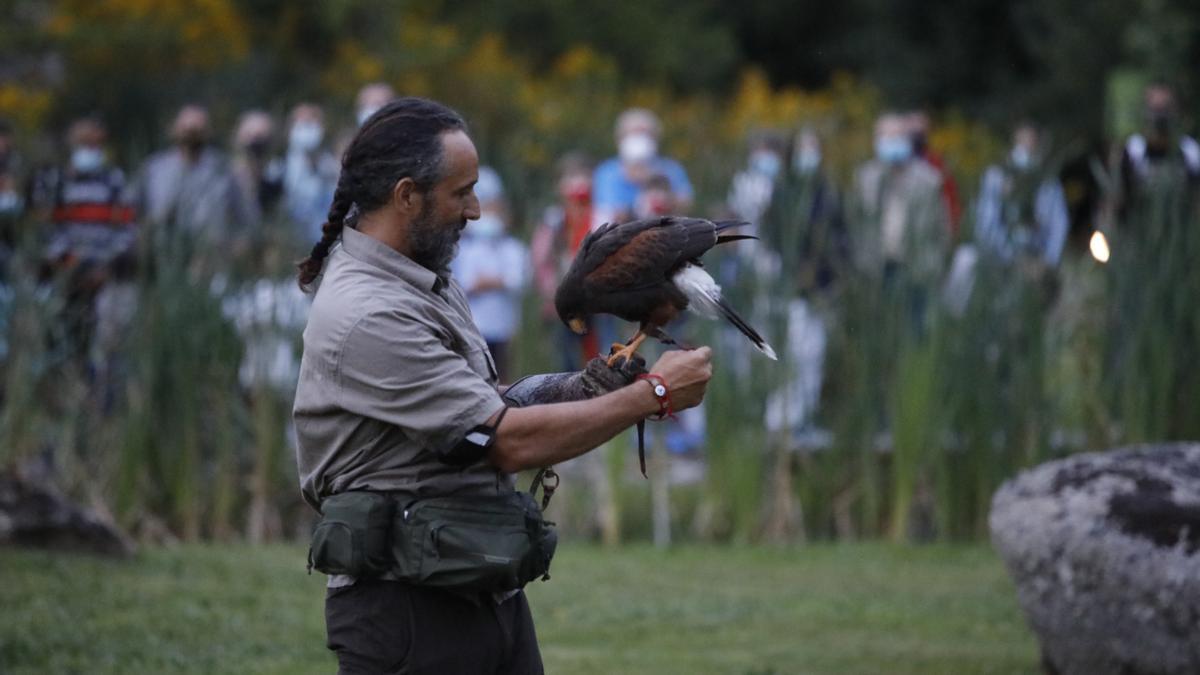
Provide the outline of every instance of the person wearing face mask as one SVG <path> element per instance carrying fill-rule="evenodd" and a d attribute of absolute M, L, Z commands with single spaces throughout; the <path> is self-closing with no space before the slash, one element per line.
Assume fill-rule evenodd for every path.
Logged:
<path fill-rule="evenodd" d="M 618 155 L 598 164 L 593 174 L 592 187 L 592 230 L 608 222 L 623 222 L 633 219 L 652 178 L 664 175 L 670 183 L 675 213 L 685 213 L 691 205 L 694 197 L 693 189 L 686 172 L 680 163 L 659 153 L 659 144 L 662 129 L 658 117 L 651 111 L 640 108 L 630 108 L 621 113 L 616 121 L 615 132 Z M 593 329 L 599 345 L 607 345 L 618 340 L 619 331 L 616 319 L 606 314 L 593 317 Z"/>
<path fill-rule="evenodd" d="M 596 333 L 590 330 L 584 335 L 577 334 L 561 322 L 555 309 L 554 298 L 559 282 L 569 267 L 592 225 L 592 163 L 586 155 L 571 151 L 558 161 L 557 201 L 545 209 L 539 222 L 532 235 L 530 244 L 534 285 L 539 297 L 540 315 L 546 329 L 559 335 L 563 371 L 577 370 L 599 351 Z"/>
<path fill-rule="evenodd" d="M 327 209 L 336 188 L 339 172 L 338 161 L 327 148 L 324 115 L 320 107 L 310 103 L 302 103 L 293 109 L 290 118 L 284 176 L 284 198 L 288 214 L 298 230 L 298 235 L 305 244 L 319 240 Z"/>
<path fill-rule="evenodd" d="M 1200 181 L 1200 144 L 1181 129 L 1181 116 L 1174 90 L 1166 84 L 1156 83 L 1146 88 L 1143 98 L 1142 131 L 1131 135 L 1126 141 L 1117 160 L 1118 190 L 1114 195 L 1114 211 L 1120 224 L 1130 222 L 1133 210 L 1142 205 L 1155 194 L 1166 194 L 1184 185 L 1193 198 Z"/>
<path fill-rule="evenodd" d="M 1005 161 L 989 167 L 983 175 L 976 207 L 976 241 L 981 249 L 1005 264 L 1021 261 L 1045 270 L 1054 269 L 1059 263 L 1069 226 L 1068 212 L 1063 188 L 1053 168 L 1046 167 L 1040 133 L 1032 123 L 1022 123 L 1014 129 L 1012 146 Z"/>
<path fill-rule="evenodd" d="M 141 224 L 157 233 L 186 237 L 202 243 L 211 251 L 225 249 L 230 241 L 244 236 L 258 224 L 255 213 L 239 190 L 226 155 L 210 144 L 212 133 L 208 112 L 202 105 L 190 104 L 182 107 L 169 128 L 172 146 L 149 157 L 142 166 L 130 191 L 129 199 Z"/>
<path fill-rule="evenodd" d="M 751 223 L 752 227 L 758 223 L 772 200 L 773 192 L 783 177 L 784 161 L 784 141 L 772 132 L 759 132 L 752 137 L 746 166 L 734 175 L 727 198 L 727 205 L 736 217 Z M 747 227 L 745 233 L 753 233 Z"/>
<path fill-rule="evenodd" d="M 234 134 L 233 145 L 232 171 L 239 188 L 249 207 L 255 211 L 256 217 L 260 220 L 267 214 L 271 214 L 281 199 L 283 191 L 283 161 L 271 155 L 275 128 L 274 121 L 268 113 L 260 110 L 251 110 L 241 114 Z"/>
<path fill-rule="evenodd" d="M 608 222 L 624 222 L 632 217 L 639 198 L 650 178 L 656 175 L 665 175 L 670 181 L 678 209 L 685 212 L 693 200 L 693 190 L 685 170 L 676 160 L 659 155 L 659 143 L 661 135 L 661 125 L 656 115 L 649 110 L 635 108 L 624 111 L 618 118 L 615 135 L 619 155 L 603 162 L 596 167 L 593 178 L 593 227 Z"/>
<path fill-rule="evenodd" d="M 119 255 L 131 252 L 136 238 L 132 210 L 122 202 L 126 181 L 124 172 L 110 162 L 106 146 L 107 134 L 104 125 L 95 118 L 84 118 L 73 122 L 66 135 L 67 155 L 62 163 L 37 172 L 32 181 L 29 201 L 36 219 L 48 225 L 42 234 L 45 245 L 43 259 L 51 273 L 62 269 L 80 267 L 93 268 L 97 274 Z"/>
<path fill-rule="evenodd" d="M 132 282 L 137 233 L 132 209 L 123 202 L 126 181 L 124 172 L 110 161 L 106 145 L 107 133 L 102 121 L 91 117 L 80 119 L 71 124 L 66 135 L 66 156 L 61 163 L 38 171 L 31 182 L 29 201 L 42 246 L 40 276 L 46 287 L 60 289 L 64 301 L 59 319 L 65 329 L 66 351 L 80 359 L 80 366 L 89 361 L 94 375 L 99 375 L 103 369 L 94 352 L 94 335 L 118 323 L 120 309 L 112 301 L 122 291 L 112 292 L 115 286 L 129 286 Z"/>
<path fill-rule="evenodd" d="M 774 285 L 786 303 L 786 344 L 791 358 L 785 360 L 790 371 L 785 381 L 767 397 L 763 423 L 770 432 L 786 431 L 797 432 L 812 426 L 820 396 L 828 328 L 836 309 L 832 291 L 836 272 L 841 268 L 845 254 L 845 236 L 840 195 L 824 166 L 821 140 L 814 128 L 804 126 L 796 135 L 790 160 L 761 221 L 759 232 L 763 246 L 775 256 L 779 276 Z"/>
<path fill-rule="evenodd" d="M 493 168 L 481 166 L 474 190 L 479 201 L 480 217 L 467 223 L 456 255 L 451 264 L 451 273 L 465 291 L 474 322 L 488 345 L 501 381 L 508 381 L 509 365 L 508 347 L 520 325 L 522 293 L 529 283 L 529 253 L 524 244 L 507 233 L 507 211 L 501 180 Z"/>
<path fill-rule="evenodd" d="M 863 271 L 890 281 L 902 272 L 910 284 L 926 288 L 940 280 L 949 246 L 949 216 L 941 193 L 942 178 L 931 165 L 915 156 L 908 123 L 904 117 L 896 113 L 884 113 L 876 121 L 874 139 L 875 157 L 860 166 L 855 173 L 849 223 L 850 246 L 855 263 Z"/>
<path fill-rule="evenodd" d="M 389 102 L 397 97 L 395 91 L 389 84 L 381 82 L 374 82 L 363 86 L 359 91 L 356 98 L 356 124 L 360 127 L 376 112 Z"/>

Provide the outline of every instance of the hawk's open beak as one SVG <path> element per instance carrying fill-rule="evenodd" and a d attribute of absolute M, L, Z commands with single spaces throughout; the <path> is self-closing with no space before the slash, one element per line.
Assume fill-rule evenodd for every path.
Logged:
<path fill-rule="evenodd" d="M 568 324 L 572 331 L 578 334 L 583 335 L 588 332 L 588 328 L 586 322 L 579 318 L 569 319 Z"/>

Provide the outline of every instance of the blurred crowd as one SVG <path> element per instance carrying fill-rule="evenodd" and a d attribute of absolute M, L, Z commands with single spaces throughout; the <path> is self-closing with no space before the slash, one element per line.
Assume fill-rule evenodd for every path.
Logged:
<path fill-rule="evenodd" d="M 513 341 L 521 328 L 526 296 L 554 339 L 562 369 L 573 369 L 628 335 L 616 322 L 597 319 L 588 335 L 577 336 L 560 325 L 553 313 L 553 290 L 586 234 L 601 223 L 670 214 L 736 218 L 759 240 L 740 244 L 715 261 L 717 278 L 729 289 L 750 287 L 759 296 L 746 298 L 753 321 L 768 321 L 761 296 L 782 300 L 783 330 L 769 338 L 785 346 L 786 383 L 767 400 L 764 422 L 772 430 L 810 429 L 820 400 L 829 324 L 837 320 L 839 283 L 847 274 L 873 280 L 902 306 L 907 333 L 918 338 L 927 331 L 930 308 L 936 303 L 962 308 L 978 266 L 987 264 L 1045 288 L 1044 302 L 1052 303 L 1074 212 L 1061 182 L 1062 160 L 1035 121 L 1016 123 L 1006 155 L 983 173 L 974 201 L 966 203 L 946 160 L 930 148 L 931 119 L 924 111 L 887 111 L 874 124 L 873 152 L 843 185 L 825 165 L 822 130 L 798 122 L 789 133 L 755 132 L 721 204 L 700 206 L 685 166 L 661 152 L 662 124 L 651 110 L 629 109 L 614 124 L 615 155 L 597 162 L 581 152 L 564 155 L 557 165 L 556 199 L 535 223 L 514 223 L 503 179 L 485 165 L 475 188 L 483 215 L 469 224 L 452 267 L 505 379 L 513 377 Z M 83 117 L 66 128 L 58 161 L 31 167 L 16 153 L 12 127 L 0 125 L 0 279 L 11 285 L 15 275 L 31 276 L 64 298 L 61 320 L 72 355 L 101 386 L 111 386 L 114 360 L 138 303 L 137 282 L 154 273 L 155 258 L 166 247 L 186 247 L 188 265 L 220 294 L 223 310 L 246 342 L 241 384 L 286 390 L 295 382 L 297 332 L 304 324 L 305 299 L 289 276 L 288 252 L 299 253 L 319 237 L 338 178 L 340 151 L 354 131 L 331 124 L 320 104 L 294 105 L 283 124 L 264 111 L 246 111 L 223 143 L 203 105 L 184 105 L 169 126 L 170 144 L 127 172 L 113 163 L 104 120 Z M 1105 183 L 1105 195 L 1083 214 L 1088 229 L 1116 229 L 1147 191 L 1174 190 L 1190 196 L 1200 179 L 1200 144 L 1183 132 L 1178 101 L 1169 86 L 1155 84 L 1144 91 L 1142 130 L 1115 144 L 1111 156 L 1095 159 L 1095 183 Z M 663 441 L 673 453 L 699 453 L 704 445 L 705 414 L 700 408 L 666 429 Z M 359 91 L 354 122 L 360 125 L 397 93 L 385 84 L 371 84 Z M 29 237 L 38 252 L 36 265 L 14 266 L 11 254 Z M 749 352 L 730 348 L 726 359 L 738 373 L 749 373 Z M 222 260 L 243 260 L 252 273 L 236 278 L 220 267 Z M 263 244 L 268 230 L 292 244 L 275 248 Z M 32 234 L 15 223 L 35 223 Z"/>

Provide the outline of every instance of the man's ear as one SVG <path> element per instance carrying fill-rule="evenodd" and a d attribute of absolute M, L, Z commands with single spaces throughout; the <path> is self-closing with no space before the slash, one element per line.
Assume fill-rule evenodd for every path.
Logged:
<path fill-rule="evenodd" d="M 393 206 L 402 213 L 409 214 L 416 214 L 420 212 L 423 204 L 424 195 L 413 180 L 409 177 L 404 177 L 393 187 L 392 200 Z"/>

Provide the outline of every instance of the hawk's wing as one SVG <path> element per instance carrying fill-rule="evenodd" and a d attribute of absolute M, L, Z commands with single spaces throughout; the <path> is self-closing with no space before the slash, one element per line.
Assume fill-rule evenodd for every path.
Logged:
<path fill-rule="evenodd" d="M 593 294 L 620 292 L 651 288 L 666 282 L 683 262 L 696 259 L 715 244 L 717 227 L 713 222 L 703 219 L 664 217 L 646 220 L 633 221 L 619 225 L 607 224 L 587 236 L 582 244 L 577 258 L 585 286 Z"/>

